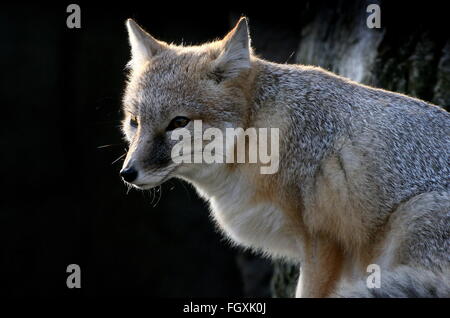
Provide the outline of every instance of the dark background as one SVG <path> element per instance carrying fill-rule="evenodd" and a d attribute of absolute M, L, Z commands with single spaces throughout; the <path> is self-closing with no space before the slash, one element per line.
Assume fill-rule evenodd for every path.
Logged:
<path fill-rule="evenodd" d="M 297 1 L 293 4 L 275 4 L 271 7 L 243 5 L 239 6 L 217 2 L 206 4 L 144 4 L 129 2 L 124 3 L 108 2 L 96 4 L 77 2 L 81 8 L 81 29 L 67 29 L 66 24 L 68 2 L 52 6 L 47 4 L 3 5 L 0 15 L 1 107 L 1 136 L 0 269 L 0 290 L 10 296 L 63 296 L 67 295 L 104 296 L 124 295 L 157 296 L 269 296 L 272 273 L 272 263 L 230 246 L 210 221 L 207 208 L 189 185 L 176 180 L 169 181 L 158 191 L 145 193 L 127 190 L 118 175 L 122 161 L 116 159 L 124 153 L 126 146 L 120 135 L 121 99 L 126 76 L 124 68 L 130 56 L 124 21 L 131 16 L 154 36 L 168 42 L 195 44 L 225 36 L 241 14 L 249 16 L 253 45 L 260 56 L 276 62 L 294 62 L 308 26 L 324 29 L 322 43 L 336 43 L 335 30 L 352 26 L 352 18 L 365 15 L 359 5 L 368 1 Z M 380 45 L 370 84 L 406 93 L 449 107 L 448 88 L 437 90 L 440 79 L 437 69 L 448 70 L 443 51 L 448 40 L 448 18 L 442 5 L 428 1 L 423 6 L 406 2 L 395 4 L 382 5 L 382 19 L 385 35 Z M 69 290 L 66 286 L 66 266 L 73 263 L 81 265 L 82 290 Z M 432 44 L 423 56 L 417 47 L 430 40 Z M 334 70 L 332 61 L 321 66 Z M 337 53 L 331 61 L 342 58 Z"/>
<path fill-rule="evenodd" d="M 133 17 L 155 36 L 169 42 L 200 43 L 225 35 L 231 28 L 232 12 L 227 10 L 207 15 L 204 7 L 191 5 L 185 8 L 157 7 L 135 3 L 123 4 L 106 3 L 94 5 L 81 2 L 81 29 L 67 29 L 66 23 L 68 3 L 54 6 L 33 4 L 3 8 L 0 14 L 3 70 L 2 83 L 2 196 L 0 221 L 1 253 L 0 289 L 12 296 L 34 295 L 51 296 L 80 293 L 90 296 L 126 294 L 168 296 L 218 296 L 269 295 L 270 266 L 264 264 L 253 276 L 262 281 L 265 288 L 253 291 L 243 284 L 246 272 L 241 270 L 240 264 L 257 264 L 265 262 L 230 247 L 210 222 L 206 205 L 198 198 L 191 187 L 176 180 L 170 181 L 157 192 L 127 191 L 118 174 L 123 160 L 115 160 L 123 153 L 126 146 L 120 133 L 121 101 L 126 75 L 124 68 L 129 58 L 129 50 L 125 24 L 126 18 Z M 81 265 L 82 291 L 68 290 L 66 286 L 66 266 L 73 263 Z"/>

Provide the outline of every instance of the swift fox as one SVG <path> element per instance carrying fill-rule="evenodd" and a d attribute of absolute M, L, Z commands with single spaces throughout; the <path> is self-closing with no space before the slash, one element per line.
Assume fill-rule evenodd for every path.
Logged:
<path fill-rule="evenodd" d="M 275 258 L 293 260 L 301 265 L 296 297 L 450 297 L 450 114 L 440 108 L 415 98 L 359 84 L 316 67 L 300 65 L 282 65 L 263 60 L 254 54 L 251 47 L 247 19 L 242 17 L 233 30 L 221 40 L 197 46 L 178 46 L 155 39 L 130 19 L 126 21 L 132 57 L 129 63 L 129 77 L 123 100 L 124 115 L 123 131 L 130 146 L 120 174 L 126 182 L 140 189 L 149 189 L 173 177 L 181 178 L 194 185 L 200 196 L 209 202 L 212 218 L 231 242 Z M 173 162 L 171 154 L 177 141 L 170 137 L 182 130 L 193 133 L 195 120 L 202 120 L 203 130 L 213 127 L 224 132 L 231 127 L 277 128 L 279 132 L 278 158 L 279 166 L 276 173 L 260 174 L 260 163 L 199 163 Z M 367 266 L 374 263 L 380 267 L 380 286 L 373 288 L 367 285 Z M 193 153 L 205 150 L 192 147 Z"/>

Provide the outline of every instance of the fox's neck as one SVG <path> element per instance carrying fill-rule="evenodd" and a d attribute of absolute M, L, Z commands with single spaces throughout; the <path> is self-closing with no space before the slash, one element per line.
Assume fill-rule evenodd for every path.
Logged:
<path fill-rule="evenodd" d="M 293 226 L 282 210 L 278 200 L 272 200 L 271 196 L 275 196 L 284 193 L 266 183 L 258 181 L 255 167 L 247 164 L 235 166 L 228 164 L 218 164 L 199 167 L 195 173 L 183 178 L 193 184 L 200 196 L 207 200 L 211 207 L 212 217 L 223 231 L 236 242 L 247 247 L 270 254 L 275 257 L 283 257 L 295 260 L 300 259 L 302 254 L 302 247 L 298 243 L 298 238 L 292 231 Z"/>
<path fill-rule="evenodd" d="M 280 139 L 280 159 L 281 167 L 287 170 L 291 168 L 298 173 L 298 183 L 314 176 L 322 161 L 332 149 L 333 145 L 348 129 L 348 118 L 344 117 L 351 112 L 344 109 L 338 111 L 335 105 L 340 104 L 343 108 L 350 104 L 340 86 L 344 86 L 344 81 L 336 76 L 319 68 L 299 65 L 294 66 L 278 64 L 256 59 L 255 64 L 256 73 L 253 88 L 252 123 L 258 127 L 279 127 Z"/>
<path fill-rule="evenodd" d="M 229 186 L 240 184 L 243 182 L 244 177 L 240 170 L 238 170 L 231 168 L 231 164 L 222 163 L 220 164 L 198 164 L 190 169 L 188 173 L 179 173 L 179 176 L 183 179 L 193 184 L 201 196 L 207 199 L 214 197 L 219 197 L 223 195 L 226 188 Z"/>

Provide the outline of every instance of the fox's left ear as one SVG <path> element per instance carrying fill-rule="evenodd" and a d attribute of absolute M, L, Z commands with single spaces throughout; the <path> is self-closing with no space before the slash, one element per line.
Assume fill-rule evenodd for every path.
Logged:
<path fill-rule="evenodd" d="M 228 33 L 222 41 L 222 45 L 221 52 L 217 58 L 213 61 L 214 74 L 222 78 L 230 78 L 237 77 L 241 72 L 250 68 L 251 67 L 250 58 L 250 53 L 251 49 L 250 44 L 250 38 L 248 28 L 248 23 L 246 18 L 242 17 L 232 31 Z"/>
<path fill-rule="evenodd" d="M 164 42 L 157 40 L 149 34 L 143 29 L 132 19 L 128 19 L 126 22 L 131 50 L 132 58 L 128 65 L 132 67 L 132 68 L 137 65 L 142 64 L 161 52 L 169 46 Z"/>

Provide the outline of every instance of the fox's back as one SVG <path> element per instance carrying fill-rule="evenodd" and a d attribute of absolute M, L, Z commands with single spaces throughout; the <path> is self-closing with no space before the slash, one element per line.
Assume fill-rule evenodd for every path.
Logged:
<path fill-rule="evenodd" d="M 341 149 L 351 150 L 352 156 L 359 156 L 358 162 L 363 168 L 357 172 L 364 174 L 367 189 L 377 190 L 383 198 L 386 206 L 392 206 L 416 194 L 436 190 L 448 190 L 450 177 L 450 114 L 439 107 L 405 95 L 374 88 L 359 84 L 317 68 L 299 66 L 290 68 L 284 73 L 288 80 L 284 87 L 283 95 L 291 95 L 289 104 L 282 106 L 290 109 L 291 127 L 288 133 L 294 136 L 295 141 L 298 145 L 294 150 L 288 145 L 290 157 L 296 156 L 303 161 L 303 165 L 311 165 L 310 171 L 301 173 L 301 177 L 314 177 L 324 161 L 331 156 L 338 154 L 344 163 L 344 168 L 352 169 L 353 162 L 345 163 L 346 156 Z"/>
<path fill-rule="evenodd" d="M 425 192 L 449 190 L 450 172 L 450 115 L 445 110 L 420 100 L 403 95 L 376 89 L 360 86 L 359 89 L 366 91 L 362 95 L 364 100 L 356 100 L 355 103 L 361 103 L 362 107 L 358 108 L 361 114 L 355 117 L 356 122 L 349 123 L 349 138 L 354 146 L 359 149 L 363 157 L 366 170 L 366 176 L 380 186 L 380 190 L 386 199 L 386 204 L 397 204 L 412 196 Z"/>

